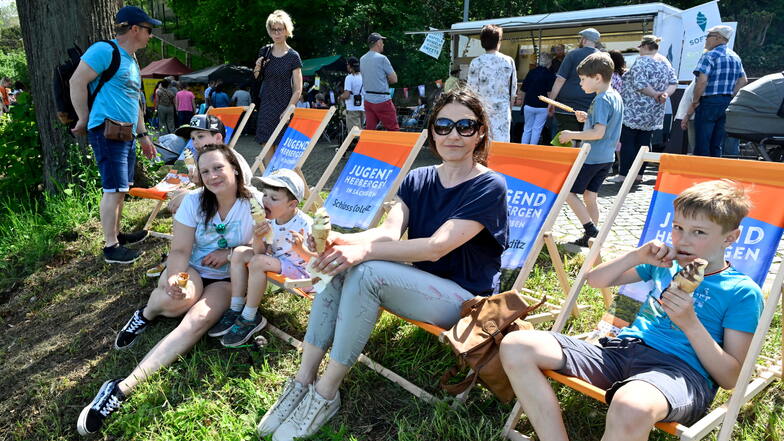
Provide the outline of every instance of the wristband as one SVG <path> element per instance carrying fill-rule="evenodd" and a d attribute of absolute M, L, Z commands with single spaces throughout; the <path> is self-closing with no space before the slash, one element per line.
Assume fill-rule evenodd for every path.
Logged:
<path fill-rule="evenodd" d="M 146 133 L 139 133 L 135 135 L 136 140 L 137 139 L 140 139 L 146 136 L 148 136 L 148 133 L 144 132 Z"/>
<path fill-rule="evenodd" d="M 234 248 L 229 248 L 229 252 L 227 256 L 227 260 L 229 260 L 230 262 L 233 252 Z"/>

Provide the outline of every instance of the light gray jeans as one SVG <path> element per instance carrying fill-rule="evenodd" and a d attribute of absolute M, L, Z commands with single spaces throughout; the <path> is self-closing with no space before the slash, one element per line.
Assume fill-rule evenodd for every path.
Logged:
<path fill-rule="evenodd" d="M 347 366 L 353 365 L 365 346 L 379 316 L 379 307 L 383 307 L 396 314 L 411 319 L 436 325 L 448 329 L 458 321 L 461 303 L 475 296 L 454 282 L 401 263 L 382 261 L 369 261 L 356 266 L 334 277 L 325 290 L 317 294 L 311 309 L 305 341 L 326 351 L 332 346 L 330 358 Z"/>

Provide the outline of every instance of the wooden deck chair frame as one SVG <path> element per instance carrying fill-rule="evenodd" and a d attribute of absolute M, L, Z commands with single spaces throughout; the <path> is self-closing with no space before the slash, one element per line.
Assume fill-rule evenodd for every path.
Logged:
<path fill-rule="evenodd" d="M 771 322 L 782 295 L 782 285 L 784 281 L 784 263 L 780 264 L 743 364 L 729 401 L 710 412 L 689 427 L 675 422 L 656 423 L 657 428 L 677 437 L 681 440 L 700 440 L 721 424 L 718 441 L 729 441 L 741 406 L 751 400 L 777 378 L 781 378 L 784 367 L 784 331 L 782 331 L 782 351 L 780 360 L 764 358 L 767 364 L 763 365 L 758 364 L 762 347 Z M 636 177 L 644 162 L 660 162 L 661 154 L 649 152 L 648 147 L 643 146 L 627 174 L 606 221 L 606 228 L 602 228 L 595 242 L 591 247 L 565 302 L 563 311 L 567 311 L 575 305 L 581 289 L 586 280 L 587 274 L 598 261 L 601 246 L 607 238 L 610 229 L 619 213 L 624 200 L 630 191 Z M 599 401 L 604 402 L 605 391 L 581 379 L 546 370 L 544 374 L 554 380 Z M 519 441 L 532 439 L 514 430 L 523 412 L 518 400 L 509 416 L 503 428 L 504 437 L 514 441 Z M 559 333 L 565 326 L 569 315 L 561 312 L 551 330 Z M 751 379 L 756 370 L 757 377 Z"/>
<path fill-rule="evenodd" d="M 252 103 L 247 106 L 234 106 L 237 107 L 242 107 L 244 112 L 242 117 L 238 122 L 228 146 L 233 149 L 242 133 L 247 122 L 256 105 Z M 150 230 L 151 227 L 155 219 L 163 206 L 165 199 L 159 200 L 148 218 L 143 228 L 145 230 Z M 159 237 L 167 239 L 171 239 L 172 235 L 167 233 L 163 233 L 152 231 L 149 232 L 150 236 Z M 209 107 L 207 111 L 207 115 L 214 115 L 217 108 Z"/>
<path fill-rule="evenodd" d="M 549 238 L 555 256 L 553 264 L 562 270 L 561 280 L 566 280 L 565 291 L 568 291 L 568 279 L 564 270 L 562 262 L 549 232 L 556 219 L 575 180 L 590 150 L 590 146 L 586 145 L 580 151 L 576 157 L 552 206 L 542 226 L 535 243 L 528 255 L 516 280 L 514 289 L 518 289 L 528 301 L 539 301 L 531 295 L 533 291 L 525 290 L 522 285 L 530 272 L 543 245 Z M 363 355 L 359 361 L 385 377 L 396 383 L 411 393 L 424 401 L 432 403 L 438 401 L 433 395 L 406 379 L 376 363 Z M 267 273 L 268 280 L 280 287 L 312 300 L 312 296 L 300 289 L 312 285 L 309 279 L 295 280 L 287 280 L 277 273 Z M 446 329 L 427 323 L 421 322 L 391 313 L 397 317 L 414 325 L 439 338 Z M 526 320 L 537 322 L 552 320 L 560 310 L 560 306 L 548 304 L 550 312 L 529 316 Z M 323 186 L 342 155 L 336 155 L 337 161 L 328 168 L 319 184 Z M 466 399 L 471 389 L 469 388 L 455 398 L 454 405 L 461 403 Z M 314 191 L 305 206 L 306 209 L 320 201 L 315 199 L 318 192 Z M 285 340 L 292 342 L 292 337 L 282 335 L 277 327 L 274 332 Z M 378 222 L 378 215 L 373 225 Z M 351 140 L 349 135 L 347 142 Z"/>
<path fill-rule="evenodd" d="M 254 175 L 258 169 L 262 174 L 266 168 L 263 162 L 265 157 L 272 148 L 279 135 L 283 128 L 288 126 L 290 120 L 296 112 L 295 106 L 288 106 L 281 117 L 280 121 L 260 152 L 255 159 L 251 167 L 251 171 Z M 336 106 L 331 106 L 311 138 L 308 144 L 294 168 L 300 170 L 307 159 L 334 115 L 336 111 Z"/>

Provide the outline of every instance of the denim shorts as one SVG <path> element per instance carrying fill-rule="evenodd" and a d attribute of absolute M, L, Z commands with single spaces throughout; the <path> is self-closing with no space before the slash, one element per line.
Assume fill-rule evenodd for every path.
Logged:
<path fill-rule="evenodd" d="M 299 266 L 285 256 L 282 256 L 278 258 L 281 265 L 281 274 L 287 278 L 292 279 L 298 279 L 311 277 L 303 267 Z"/>
<path fill-rule="evenodd" d="M 679 358 L 673 355 L 664 353 L 648 346 L 641 340 L 636 338 L 610 339 L 601 339 L 603 346 L 597 346 L 579 339 L 556 333 L 551 333 L 561 345 L 564 354 L 565 364 L 558 372 L 566 375 L 580 378 L 598 387 L 606 390 L 605 398 L 609 404 L 615 392 L 626 383 L 633 381 L 643 381 L 657 388 L 667 399 L 670 411 L 662 421 L 668 422 L 672 421 L 688 425 L 697 421 L 705 414 L 717 391 L 716 387 L 711 385 L 707 379 Z"/>
<path fill-rule="evenodd" d="M 103 135 L 104 125 L 88 130 L 88 140 L 93 150 L 101 177 L 103 191 L 107 193 L 112 192 L 128 192 L 133 183 L 136 159 L 136 154 L 133 141 L 114 141 L 106 139 Z"/>

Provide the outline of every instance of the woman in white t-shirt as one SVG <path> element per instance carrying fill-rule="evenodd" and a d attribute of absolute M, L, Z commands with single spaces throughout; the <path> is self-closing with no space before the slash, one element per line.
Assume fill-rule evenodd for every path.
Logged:
<path fill-rule="evenodd" d="M 119 408 L 123 401 L 137 385 L 159 369 L 168 366 L 189 350 L 221 316 L 224 310 L 228 308 L 231 291 L 229 264 L 233 248 L 250 243 L 254 224 L 250 211 L 249 197 L 257 197 L 250 188 L 243 185 L 243 172 L 230 148 L 224 144 L 206 145 L 198 158 L 198 169 L 203 187 L 187 194 L 174 217 L 174 235 L 166 269 L 161 276 L 145 307 L 136 311 L 116 336 L 115 349 L 124 349 L 133 345 L 139 336 L 158 316 L 183 318 L 180 324 L 151 349 L 128 377 L 106 381 L 93 401 L 81 411 L 76 428 L 83 435 L 98 431 L 106 418 Z"/>
<path fill-rule="evenodd" d="M 363 86 L 362 77 L 360 73 L 360 65 L 359 60 L 355 57 L 349 57 L 347 61 L 347 68 L 349 73 L 346 77 L 344 83 L 344 92 L 340 95 L 340 99 L 344 101 L 346 106 L 346 126 L 347 130 L 351 130 L 355 126 L 360 129 L 364 129 L 365 119 L 364 105 L 362 96 Z"/>

